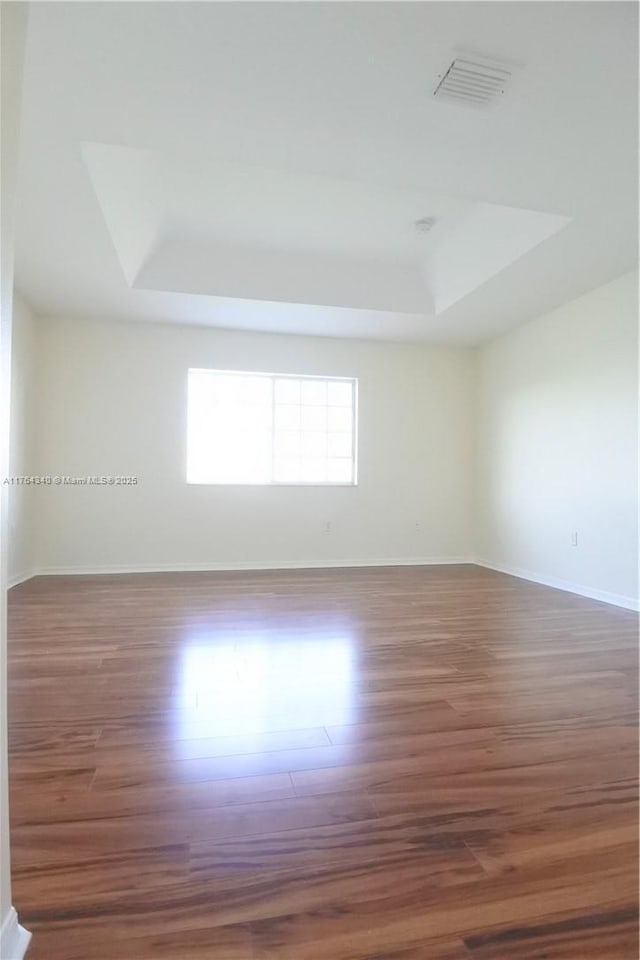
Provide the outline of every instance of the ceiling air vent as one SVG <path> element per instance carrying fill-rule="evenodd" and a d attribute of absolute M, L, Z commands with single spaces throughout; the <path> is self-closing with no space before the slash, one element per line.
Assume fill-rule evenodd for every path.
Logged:
<path fill-rule="evenodd" d="M 453 60 L 447 69 L 441 76 L 434 92 L 434 97 L 469 106 L 482 108 L 489 106 L 503 94 L 506 86 L 513 73 L 503 65 L 486 61 L 458 57 Z"/>
<path fill-rule="evenodd" d="M 431 231 L 437 222 L 437 218 L 433 216 L 426 216 L 414 222 L 415 229 L 420 233 L 427 233 Z"/>

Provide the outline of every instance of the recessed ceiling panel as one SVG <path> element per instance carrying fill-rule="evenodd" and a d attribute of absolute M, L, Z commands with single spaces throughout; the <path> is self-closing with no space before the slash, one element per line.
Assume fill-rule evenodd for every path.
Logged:
<path fill-rule="evenodd" d="M 317 176 L 288 176 L 266 168 L 218 163 L 194 170 L 179 157 L 115 146 L 84 144 L 83 155 L 110 236 L 129 285 L 138 289 L 223 297 L 438 315 L 563 227 L 569 218 L 423 191 L 395 190 L 365 183 Z"/>

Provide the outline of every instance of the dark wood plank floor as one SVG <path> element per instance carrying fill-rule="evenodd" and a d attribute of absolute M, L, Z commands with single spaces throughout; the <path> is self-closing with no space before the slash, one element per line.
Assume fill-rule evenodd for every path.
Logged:
<path fill-rule="evenodd" d="M 22 922 L 34 932 L 30 960 L 634 960 L 637 956 L 637 617 L 634 613 L 469 566 L 284 572 L 38 578 L 12 590 L 10 597 L 10 768 L 14 899 Z"/>

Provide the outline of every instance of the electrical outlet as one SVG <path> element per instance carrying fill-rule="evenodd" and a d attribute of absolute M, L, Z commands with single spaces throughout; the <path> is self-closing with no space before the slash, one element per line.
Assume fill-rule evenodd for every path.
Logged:
<path fill-rule="evenodd" d="M 578 533 L 579 532 L 575 531 L 571 533 L 571 544 L 574 548 L 578 546 Z"/>
<path fill-rule="evenodd" d="M 330 521 L 326 521 L 324 525 L 323 532 L 326 535 L 330 534 L 332 529 L 332 522 Z"/>

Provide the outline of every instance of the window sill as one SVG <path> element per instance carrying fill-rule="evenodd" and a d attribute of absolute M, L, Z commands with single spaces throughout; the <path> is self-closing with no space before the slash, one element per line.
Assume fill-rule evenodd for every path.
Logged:
<path fill-rule="evenodd" d="M 253 482 L 227 482 L 205 481 L 192 481 L 186 480 L 187 486 L 231 487 L 257 487 L 266 488 L 289 487 L 317 487 L 321 488 L 342 487 L 358 487 L 358 482 L 354 482 L 304 481 L 272 482 L 267 483 Z"/>

